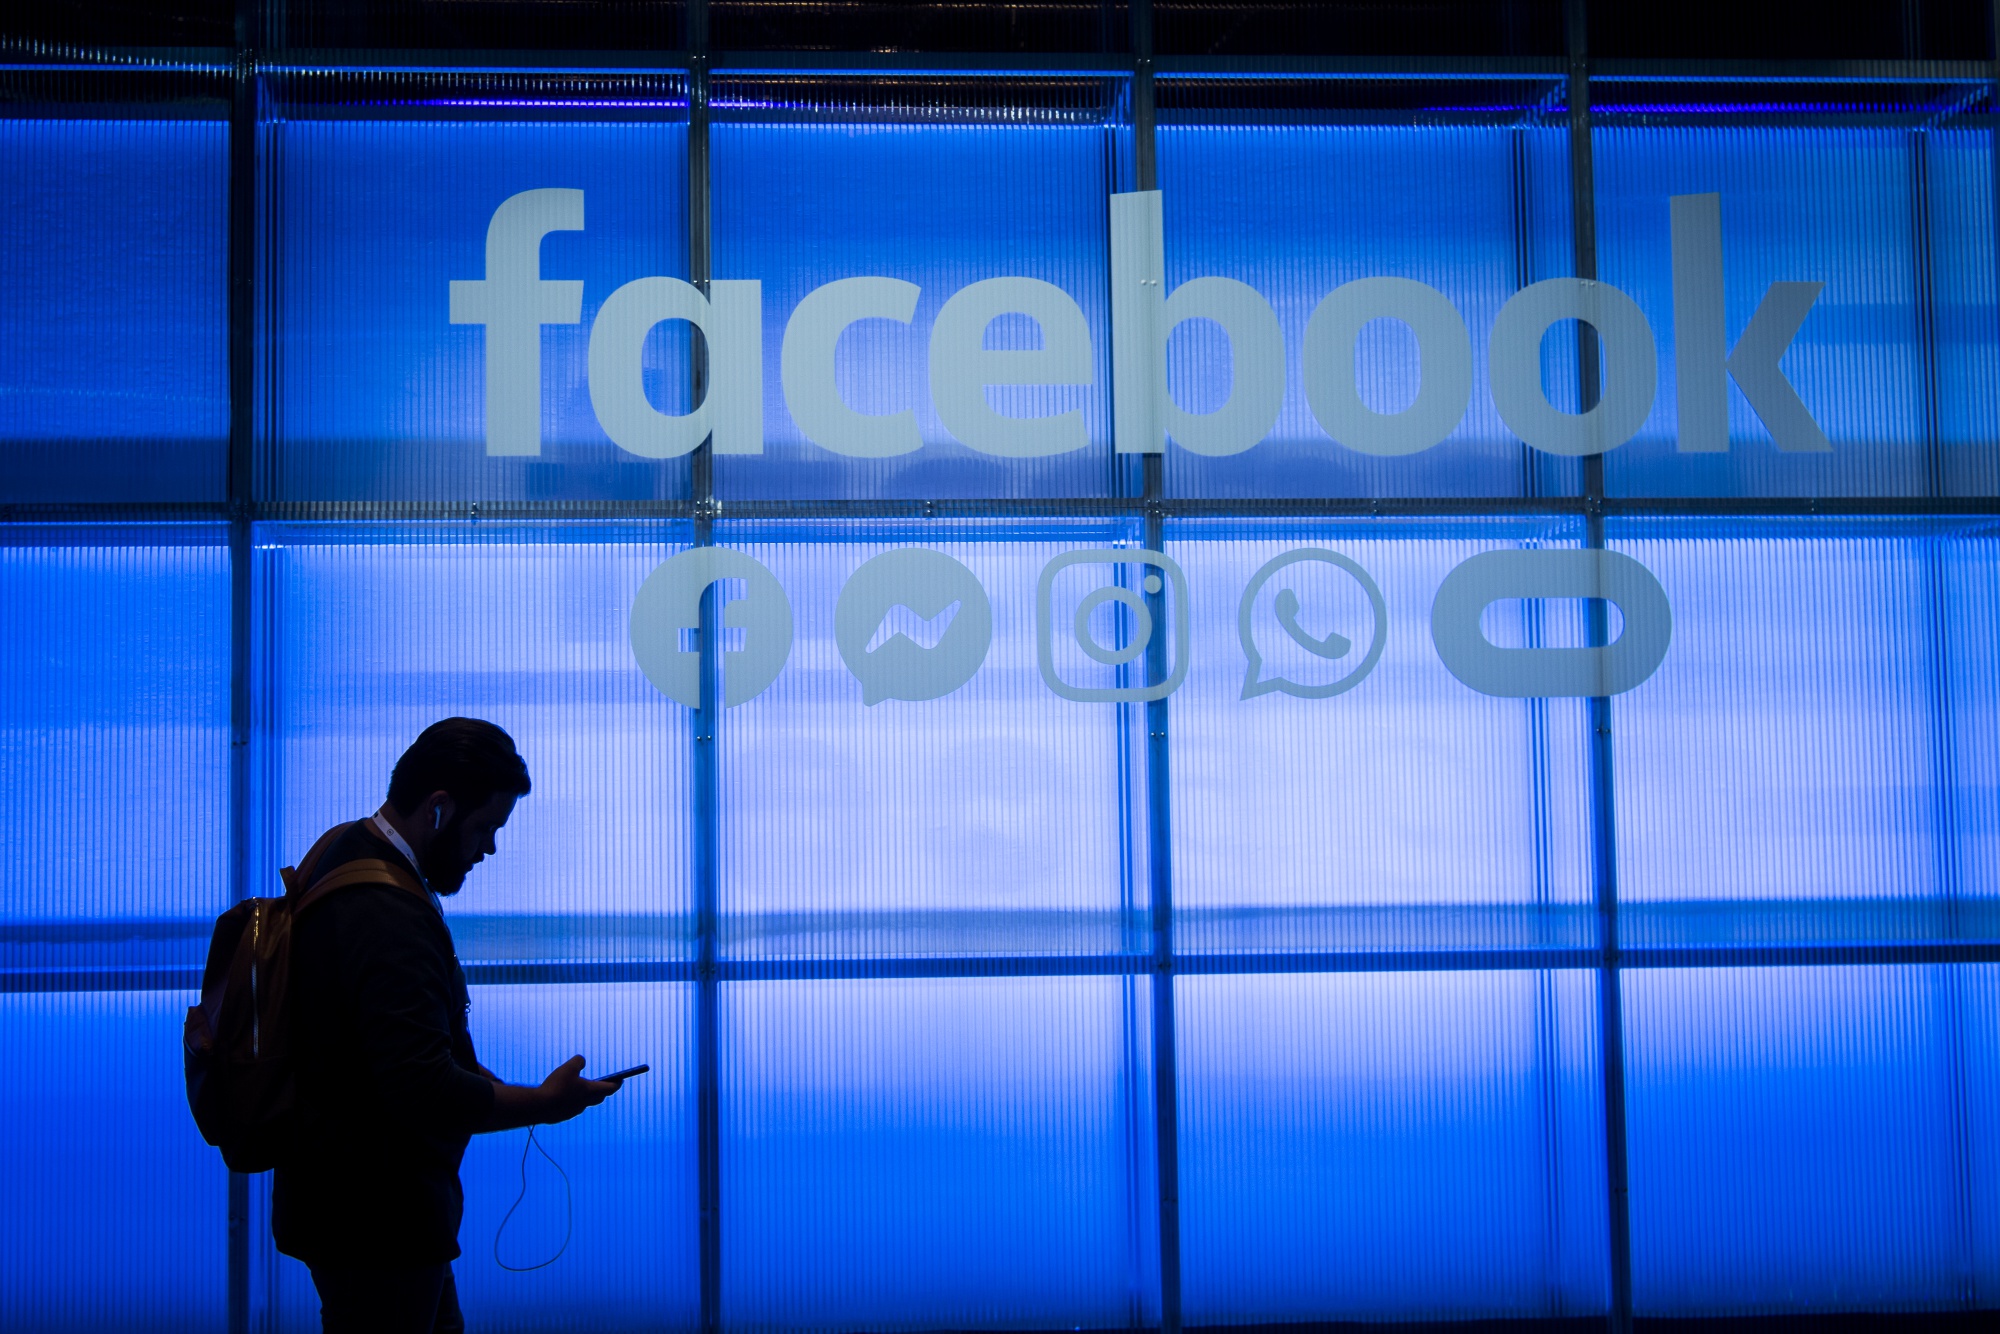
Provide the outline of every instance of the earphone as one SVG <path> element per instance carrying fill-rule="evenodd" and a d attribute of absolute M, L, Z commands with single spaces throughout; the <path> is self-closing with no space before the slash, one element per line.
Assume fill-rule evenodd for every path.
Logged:
<path fill-rule="evenodd" d="M 550 1266 L 565 1253 L 573 1231 L 573 1190 L 566 1172 L 536 1139 L 534 1126 L 530 1124 L 521 1160 L 521 1190 L 500 1223 L 494 1238 L 493 1253 L 496 1264 L 502 1269 L 517 1273 L 528 1272 Z M 528 1187 L 527 1174 L 528 1153 L 531 1148 L 540 1153 L 559 1174 L 565 1189 L 565 1229 L 564 1238 L 554 1253 L 547 1260 L 534 1264 L 514 1266 L 500 1258 L 501 1238 L 506 1227 L 525 1199 Z"/>
<path fill-rule="evenodd" d="M 443 821 L 442 807 L 434 807 L 434 830 L 441 830 Z"/>

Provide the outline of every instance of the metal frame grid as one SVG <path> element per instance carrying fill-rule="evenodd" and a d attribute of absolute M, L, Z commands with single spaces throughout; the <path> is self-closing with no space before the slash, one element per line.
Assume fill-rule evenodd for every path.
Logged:
<path fill-rule="evenodd" d="M 1131 0 L 1126 56 L 1036 57 L 710 54 L 707 0 L 688 0 L 684 51 L 642 53 L 336 52 L 258 52 L 246 20 L 234 51 L 85 51 L 45 48 L 18 64 L 15 79 L 120 67 L 188 75 L 230 88 L 229 376 L 231 407 L 227 501 L 219 504 L 0 505 L 0 542 L 45 543 L 67 525 L 226 525 L 232 585 L 231 899 L 262 883 L 251 863 L 256 716 L 253 544 L 260 522 L 340 523 L 617 520 L 668 525 L 712 545 L 721 513 L 706 444 L 690 458 L 685 499 L 623 502 L 271 502 L 257 498 L 259 138 L 271 81 L 293 74 L 386 71 L 402 74 L 675 72 L 687 79 L 689 277 L 705 291 L 711 268 L 708 152 L 711 73 L 1092 73 L 1125 84 L 1135 188 L 1155 188 L 1155 80 L 1162 77 L 1506 75 L 1547 84 L 1567 123 L 1573 273 L 1588 279 L 1597 271 L 1592 152 L 1593 80 L 1704 77 L 1977 81 L 1990 106 L 2000 62 L 1591 62 L 1580 0 L 1566 0 L 1567 60 L 1155 58 L 1149 0 Z M 723 984 L 778 979 L 1100 976 L 1150 977 L 1159 1293 L 1161 1334 L 1182 1329 L 1174 979 L 1179 975 L 1477 970 L 1591 970 L 1597 980 L 1611 1330 L 1627 1334 L 1633 1322 L 1620 973 L 1627 969 L 2000 962 L 2000 941 L 1622 948 L 1619 935 L 1612 701 L 1588 700 L 1590 857 L 1597 945 L 1584 947 L 1182 954 L 1175 947 L 1170 827 L 1169 700 L 1120 709 L 1131 729 L 1128 826 L 1145 840 L 1145 933 L 1116 954 L 729 960 L 718 950 L 720 797 L 714 589 L 701 602 L 702 701 L 691 730 L 694 957 L 685 960 L 471 964 L 474 984 L 676 981 L 696 988 L 694 1063 L 699 1171 L 701 1334 L 722 1330 L 717 993 Z M 1901 516 L 1978 521 L 2000 514 L 2000 497 L 1955 498 L 1933 495 L 1906 499 L 1671 499 L 1606 497 L 1601 456 L 1584 460 L 1579 494 L 1459 500 L 1340 498 L 1214 502 L 1166 497 L 1160 455 L 1149 455 L 1124 479 L 1125 499 L 730 502 L 729 516 L 773 521 L 1090 516 L 1136 525 L 1147 547 L 1161 551 L 1174 520 L 1545 515 L 1576 520 L 1588 546 L 1604 545 L 1606 519 L 1622 516 Z M 188 970 L 61 970 L 0 975 L 0 990 L 182 989 L 196 984 Z M 249 1330 L 253 1247 L 250 1179 L 237 1175 L 230 1183 L 230 1330 Z M 1578 326 L 1585 401 L 1594 397 L 1594 334 Z M 1596 602 L 1585 626 L 1589 643 L 1605 643 L 1605 614 Z M 1164 645 L 1154 644 L 1149 671 L 1164 675 Z M 698 395 L 706 367 L 690 366 Z M 1940 651 L 1949 627 L 1932 626 Z"/>

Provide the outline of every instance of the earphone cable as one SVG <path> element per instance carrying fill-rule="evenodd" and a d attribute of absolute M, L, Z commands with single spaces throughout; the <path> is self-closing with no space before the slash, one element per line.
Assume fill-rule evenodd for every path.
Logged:
<path fill-rule="evenodd" d="M 520 1166 L 521 1185 L 520 1192 L 496 1230 L 493 1246 L 493 1256 L 498 1266 L 511 1272 L 528 1272 L 549 1266 L 562 1256 L 570 1241 L 573 1225 L 573 1191 L 567 1173 L 537 1140 L 534 1126 L 529 1126 Z M 548 1259 L 533 1265 L 515 1266 L 507 1263 L 500 1257 L 500 1243 L 506 1227 L 525 1199 L 527 1191 L 527 1171 L 528 1155 L 531 1148 L 540 1153 L 557 1172 L 562 1179 L 565 1191 L 565 1230 L 561 1245 Z"/>

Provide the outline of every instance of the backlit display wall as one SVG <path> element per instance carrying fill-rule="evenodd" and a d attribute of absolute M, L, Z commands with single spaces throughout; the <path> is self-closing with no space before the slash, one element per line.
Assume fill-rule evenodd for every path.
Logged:
<path fill-rule="evenodd" d="M 600 1110 L 539 1135 L 574 1190 L 514 1132 L 473 1142 L 458 1283 L 476 1329 L 917 1330 L 1941 1310 L 2000 1306 L 2000 880 L 2000 298 L 1986 84 L 1594 80 L 1587 117 L 1558 75 L 1387 79 L 1162 72 L 1142 99 L 1119 71 L 406 73 L 277 66 L 237 88 L 225 69 L 65 76 L 0 119 L 0 813 L 0 1326 L 42 1330 L 314 1329 L 310 1277 L 269 1245 L 265 1179 L 231 1180 L 184 1110 L 177 1044 L 213 916 L 381 798 L 395 757 L 438 717 L 488 717 L 517 738 L 536 786 L 449 912 L 485 1063 L 526 1083 L 569 1055 L 653 1069 Z"/>

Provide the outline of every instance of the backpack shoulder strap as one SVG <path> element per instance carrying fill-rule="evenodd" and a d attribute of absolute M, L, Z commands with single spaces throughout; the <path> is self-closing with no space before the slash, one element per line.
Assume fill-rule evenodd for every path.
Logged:
<path fill-rule="evenodd" d="M 404 867 L 384 859 L 366 858 L 345 862 L 324 876 L 318 874 L 320 864 L 328 850 L 343 836 L 364 822 L 354 821 L 335 826 L 318 839 L 298 866 L 283 868 L 281 875 L 287 887 L 291 913 L 295 918 L 333 892 L 358 884 L 388 884 L 407 891 L 430 903 L 430 896 L 421 883 Z"/>
<path fill-rule="evenodd" d="M 359 859 L 347 862 L 313 883 L 298 899 L 292 910 L 295 918 L 333 892 L 358 884 L 389 884 L 417 896 L 430 906 L 430 895 L 409 872 L 389 861 L 377 859 Z"/>
<path fill-rule="evenodd" d="M 328 849 L 361 822 L 353 821 L 336 825 L 325 832 L 311 847 L 298 866 L 282 868 L 280 874 L 289 896 L 296 896 L 312 884 L 320 862 Z"/>

